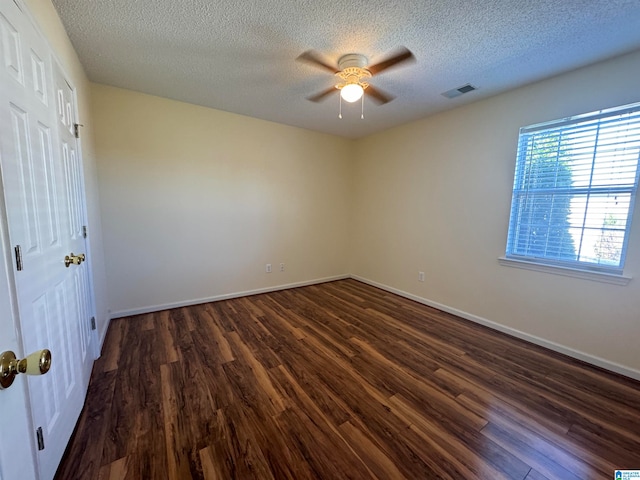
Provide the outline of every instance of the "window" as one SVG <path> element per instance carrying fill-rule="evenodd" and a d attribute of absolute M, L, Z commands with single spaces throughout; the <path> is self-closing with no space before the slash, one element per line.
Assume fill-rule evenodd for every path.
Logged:
<path fill-rule="evenodd" d="M 632 105 L 611 109 L 521 128 L 520 132 L 506 252 L 507 259 L 622 275 L 632 215 L 640 172 L 640 103 Z"/>

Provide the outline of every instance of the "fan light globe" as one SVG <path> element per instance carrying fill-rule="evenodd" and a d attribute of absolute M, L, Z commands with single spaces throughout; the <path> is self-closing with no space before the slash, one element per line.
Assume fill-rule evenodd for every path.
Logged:
<path fill-rule="evenodd" d="M 363 88 L 358 84 L 349 84 L 342 88 L 340 94 L 343 100 L 347 102 L 352 103 L 360 99 L 364 92 Z"/>

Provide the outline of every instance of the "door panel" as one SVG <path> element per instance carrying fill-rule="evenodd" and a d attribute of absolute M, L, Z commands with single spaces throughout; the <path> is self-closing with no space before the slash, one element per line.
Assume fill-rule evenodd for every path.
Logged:
<path fill-rule="evenodd" d="M 43 234 L 43 239 L 46 243 L 46 247 L 52 247 L 59 246 L 60 237 L 57 198 L 57 192 L 55 174 L 55 164 L 52 149 L 51 132 L 49 128 L 39 123 L 38 128 L 38 146 L 43 163 L 41 167 L 45 174 L 45 183 L 42 187 L 44 190 L 43 194 L 46 201 L 45 207 L 43 222 L 46 230 Z"/>
<path fill-rule="evenodd" d="M 18 382 L 15 388 L 0 390 L 0 404 L 4 413 L 0 417 L 0 478 L 8 479 L 35 480 L 36 476 L 35 465 L 35 459 L 32 446 L 33 442 L 28 396 L 25 382 Z M 0 192 L 0 332 L 0 351 L 10 350 L 18 353 L 22 351 L 18 337 L 17 306 L 12 281 L 12 254 L 9 241 L 6 221 L 4 197 Z M 0 115 L 0 131 L 9 130 L 4 118 Z M 0 164 L 2 161 L 2 152 L 0 148 Z"/>
<path fill-rule="evenodd" d="M 14 384 L 27 382 L 32 414 L 33 428 L 42 427 L 45 449 L 36 453 L 41 479 L 46 480 L 53 477 L 83 405 L 93 360 L 89 354 L 91 302 L 87 263 L 65 267 L 65 255 L 87 252 L 82 230 L 84 222 L 84 198 L 80 157 L 74 132 L 75 114 L 74 93 L 50 53 L 48 45 L 14 3 L 3 0 L 0 4 L 0 66 L 4 66 L 0 75 L 0 126 L 9 126 L 0 130 L 0 164 L 10 246 L 9 251 L 18 244 L 21 248 L 23 269 L 15 272 L 14 278 L 23 350 L 21 354 L 48 347 L 52 353 L 52 367 L 46 376 L 23 378 L 19 376 Z"/>
<path fill-rule="evenodd" d="M 3 53 L 3 62 L 6 71 L 18 84 L 23 85 L 23 79 L 22 58 L 20 44 L 20 36 L 17 30 L 9 20 L 2 14 L 0 14 L 0 27 L 2 35 Z"/>
<path fill-rule="evenodd" d="M 6 480 L 17 478 L 28 480 L 36 480 L 35 458 L 33 446 L 33 433 L 26 381 L 18 382 L 10 389 L 0 391 L 0 404 L 5 414 L 0 416 L 0 476 Z M 16 9 L 12 2 L 0 2 L 0 166 L 5 164 L 6 156 L 16 154 L 19 143 L 15 142 L 14 133 L 21 121 L 24 126 L 25 122 L 17 105 L 11 102 L 23 87 L 24 77 L 22 67 L 19 29 L 14 27 Z M 0 185 L 0 284 L 0 351 L 10 350 L 19 354 L 23 354 L 19 331 L 19 325 L 13 273 L 15 267 L 12 247 L 9 240 L 7 210 L 2 185 Z M 10 22 L 8 16 L 12 17 L 14 21 Z M 0 178 L 3 171 L 0 167 Z"/>
<path fill-rule="evenodd" d="M 75 132 L 75 97 L 72 89 L 58 65 L 53 66 L 56 97 L 60 103 L 57 108 L 58 113 L 58 138 L 64 165 L 64 183 L 66 187 L 67 208 L 65 222 L 68 227 L 64 240 L 71 252 L 87 254 L 87 246 L 83 231 L 85 220 L 84 186 L 82 180 L 82 170 Z M 90 347 L 92 334 L 90 321 L 92 314 L 92 307 L 88 265 L 86 261 L 72 269 L 72 275 L 74 279 L 73 290 L 73 300 L 71 304 L 75 306 L 75 318 L 79 319 L 76 326 L 77 336 L 73 343 L 78 349 L 77 353 L 84 368 L 79 369 L 80 381 L 83 385 L 88 385 L 91 371 Z"/>
<path fill-rule="evenodd" d="M 37 53 L 31 50 L 31 62 L 33 86 L 34 96 L 46 106 L 48 105 L 47 100 L 47 91 L 45 78 L 45 62 L 39 57 Z"/>
<path fill-rule="evenodd" d="M 16 218 L 10 219 L 17 223 L 16 229 L 23 229 L 23 243 L 22 247 L 23 253 L 23 259 L 39 253 L 37 225 L 38 225 L 36 191 L 33 163 L 33 159 L 30 155 L 30 144 L 28 136 L 28 117 L 26 111 L 13 104 L 9 104 L 11 128 L 11 132 L 13 136 L 14 148 L 13 154 L 17 162 L 12 162 L 5 168 L 8 178 L 13 178 L 15 183 L 6 187 L 12 195 L 17 196 L 16 200 L 22 208 L 9 213 L 10 217 L 21 215 L 22 219 Z"/>

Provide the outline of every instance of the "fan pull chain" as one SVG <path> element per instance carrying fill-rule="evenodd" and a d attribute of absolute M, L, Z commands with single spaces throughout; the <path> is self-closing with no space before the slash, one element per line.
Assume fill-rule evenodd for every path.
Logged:
<path fill-rule="evenodd" d="M 339 113 L 338 118 L 341 119 L 342 119 L 341 109 L 342 105 L 342 97 L 343 96 L 339 95 Z"/>
<path fill-rule="evenodd" d="M 364 93 L 361 98 L 361 119 L 364 119 Z"/>

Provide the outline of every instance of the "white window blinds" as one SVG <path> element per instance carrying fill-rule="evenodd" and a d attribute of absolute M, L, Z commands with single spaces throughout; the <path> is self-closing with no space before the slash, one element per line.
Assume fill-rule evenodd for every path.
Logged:
<path fill-rule="evenodd" d="M 640 169 L 640 103 L 627 106 L 521 128 L 520 132 L 506 253 L 506 257 L 548 264 L 558 264 L 575 268 L 602 270 L 613 273 L 622 273 Z"/>

